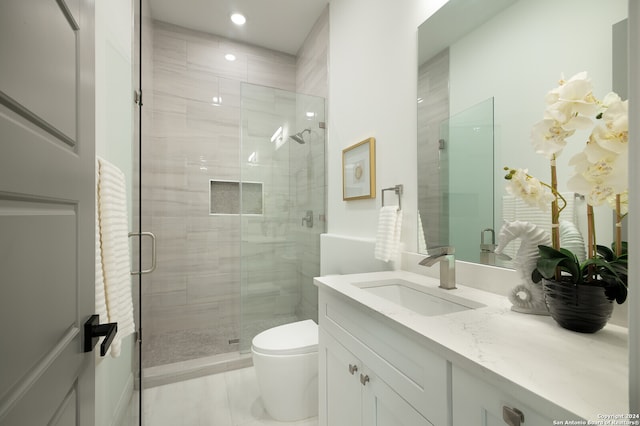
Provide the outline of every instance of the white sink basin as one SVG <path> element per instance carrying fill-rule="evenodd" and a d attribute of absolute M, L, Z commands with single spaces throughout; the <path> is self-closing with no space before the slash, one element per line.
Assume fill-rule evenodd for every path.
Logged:
<path fill-rule="evenodd" d="M 447 290 L 427 287 L 423 285 L 400 279 L 393 279 L 391 280 L 385 280 L 353 283 L 353 285 L 391 302 L 417 313 L 427 316 L 434 316 L 447 314 L 472 309 L 481 308 L 487 306 L 480 303 L 449 293 L 456 290 Z"/>

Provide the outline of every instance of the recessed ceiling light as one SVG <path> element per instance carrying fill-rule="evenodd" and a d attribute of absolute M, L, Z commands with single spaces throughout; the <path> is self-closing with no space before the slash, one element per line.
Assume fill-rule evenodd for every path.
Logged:
<path fill-rule="evenodd" d="M 245 16 L 239 13 L 235 13 L 231 15 L 231 18 L 230 18 L 233 23 L 239 26 L 243 25 L 246 23 L 246 19 Z"/>
<path fill-rule="evenodd" d="M 236 60 L 236 56 L 233 54 L 230 53 L 225 55 L 225 59 L 228 61 L 234 61 Z"/>

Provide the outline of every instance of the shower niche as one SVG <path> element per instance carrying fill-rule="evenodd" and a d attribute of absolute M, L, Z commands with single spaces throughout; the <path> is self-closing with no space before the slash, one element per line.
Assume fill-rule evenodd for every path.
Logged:
<path fill-rule="evenodd" d="M 260 182 L 243 182 L 223 180 L 209 180 L 210 203 L 209 204 L 209 215 L 263 215 L 263 184 Z"/>

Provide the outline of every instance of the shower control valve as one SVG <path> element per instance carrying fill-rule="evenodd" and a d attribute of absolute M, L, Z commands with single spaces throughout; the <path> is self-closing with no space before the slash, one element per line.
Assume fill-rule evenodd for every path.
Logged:
<path fill-rule="evenodd" d="M 311 228 L 313 227 L 313 212 L 312 210 L 308 210 L 307 209 L 306 214 L 302 219 L 302 226 L 304 226 L 306 222 L 306 226 L 306 227 Z"/>

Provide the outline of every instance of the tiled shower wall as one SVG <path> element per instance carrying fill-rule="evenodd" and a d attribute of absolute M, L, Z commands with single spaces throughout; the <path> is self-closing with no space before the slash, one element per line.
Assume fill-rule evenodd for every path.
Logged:
<path fill-rule="evenodd" d="M 448 176 L 447 161 L 440 161 L 442 152 L 439 146 L 439 138 L 447 139 L 445 135 L 441 135 L 441 126 L 449 117 L 449 52 L 445 50 L 421 65 L 418 71 L 418 98 L 422 98 L 418 105 L 418 130 L 417 134 L 418 146 L 418 205 L 420 217 L 426 234 L 425 240 L 428 246 L 448 245 L 448 215 L 446 209 L 446 200 L 442 199 L 442 194 L 448 194 L 447 182 L 440 178 Z"/>
<path fill-rule="evenodd" d="M 297 273 L 301 291 L 301 298 L 296 312 L 299 318 L 311 318 L 318 321 L 318 297 L 317 288 L 313 283 L 313 277 L 318 276 L 320 271 L 320 233 L 326 232 L 326 218 L 327 192 L 325 175 L 326 171 L 326 151 L 324 145 L 319 143 L 319 138 L 325 136 L 325 131 L 315 127 L 309 137 L 309 146 L 307 150 L 292 150 L 292 168 L 291 193 L 296 195 L 296 217 L 301 219 L 295 224 L 298 231 L 295 235 L 298 254 Z M 297 55 L 296 92 L 315 96 L 325 99 L 325 110 L 324 117 L 327 117 L 326 108 L 328 96 L 329 20 L 329 8 L 327 7 L 314 26 Z M 313 229 L 300 226 L 307 209 L 312 209 L 314 216 L 314 225 Z M 296 116 L 304 116 L 303 112 L 299 112 Z M 301 130 L 305 124 L 299 124 Z"/>
<path fill-rule="evenodd" d="M 326 48 L 328 37 L 321 22 L 329 20 L 326 12 L 303 48 L 306 66 L 293 56 L 158 22 L 154 22 L 152 70 L 153 98 L 152 104 L 153 130 L 143 139 L 143 227 L 153 230 L 158 239 L 156 272 L 144 277 L 144 293 L 150 293 L 143 307 L 146 345 L 145 366 L 149 366 L 237 350 L 238 346 L 227 342 L 240 337 L 240 288 L 241 248 L 240 217 L 236 215 L 209 216 L 209 179 L 239 181 L 241 172 L 239 163 L 241 82 L 275 87 L 293 92 L 303 90 L 326 90 Z M 317 235 L 301 238 L 306 253 L 302 258 L 319 263 L 319 244 L 310 243 Z M 325 55 L 320 68 L 308 56 L 310 51 Z M 212 96 L 222 96 L 222 106 L 212 106 Z M 230 52 L 236 55 L 236 62 L 227 62 L 223 55 Z M 298 272 L 306 271 L 307 266 L 297 265 Z M 313 300 L 313 291 L 303 290 Z M 305 70 L 303 78 L 296 70 Z M 317 41 L 323 37 L 327 38 L 325 43 Z M 294 307 L 300 312 L 301 302 Z"/>

